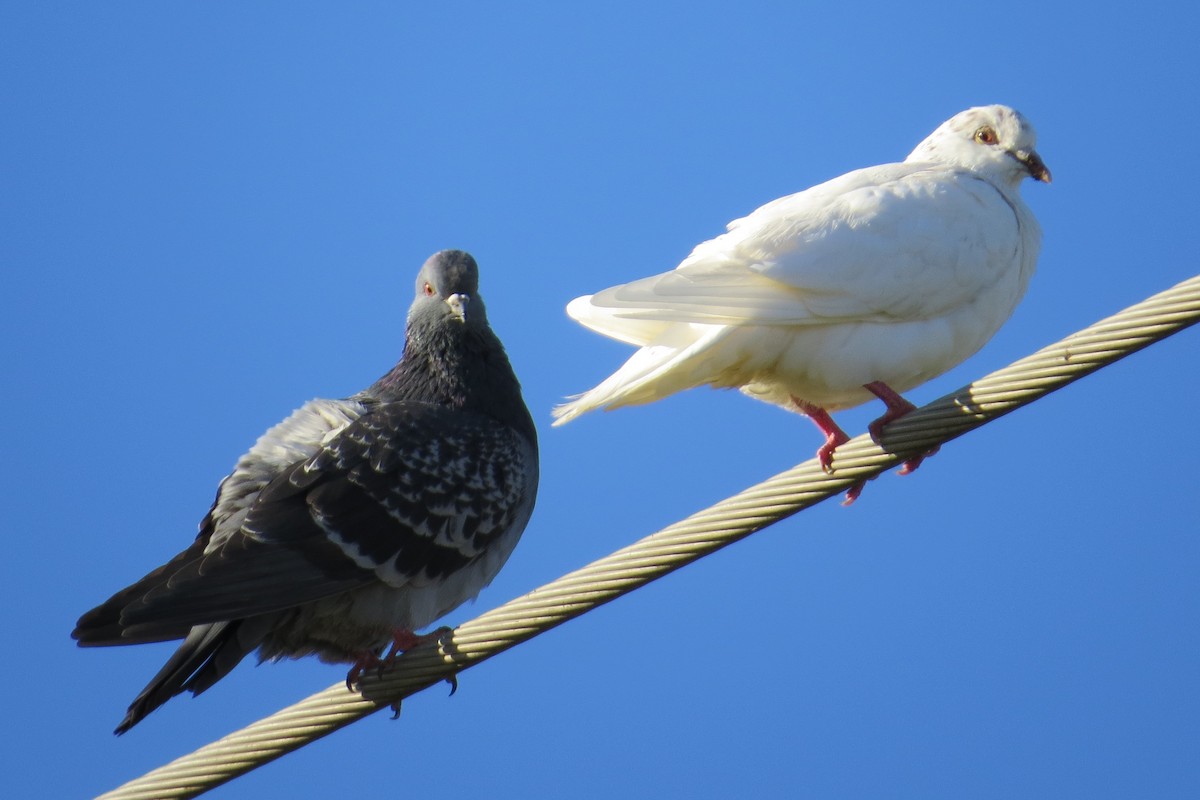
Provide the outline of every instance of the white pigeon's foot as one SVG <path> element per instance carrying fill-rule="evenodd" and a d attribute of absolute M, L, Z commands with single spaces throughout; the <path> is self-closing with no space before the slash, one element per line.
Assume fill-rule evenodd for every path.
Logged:
<path fill-rule="evenodd" d="M 876 395 L 887 407 L 887 411 L 880 417 L 869 424 L 868 429 L 873 441 L 877 444 L 882 446 L 882 434 L 885 426 L 916 409 L 915 405 L 908 401 L 885 383 L 877 381 L 863 385 L 866 389 Z M 938 451 L 939 447 L 935 447 L 930 450 L 906 461 L 898 473 L 904 475 L 910 474 L 918 468 L 925 458 L 932 456 Z"/>
<path fill-rule="evenodd" d="M 908 401 L 886 384 L 880 381 L 863 384 L 865 388 L 886 404 L 887 408 L 886 413 L 869 424 L 868 429 L 873 441 L 877 444 L 881 444 L 883 427 L 916 409 L 915 405 Z"/>
<path fill-rule="evenodd" d="M 791 399 L 798 409 L 811 419 L 826 437 L 826 441 L 818 450 L 816 454 L 823 471 L 827 474 L 833 474 L 832 459 L 835 449 L 851 438 L 837 425 L 826 410 L 792 395 Z M 859 496 L 865 486 L 865 481 L 859 481 L 849 488 L 842 505 L 847 506 L 853 503 Z"/>
<path fill-rule="evenodd" d="M 832 460 L 833 454 L 837 447 L 849 441 L 850 437 L 839 427 L 826 410 L 818 406 L 793 395 L 791 399 L 798 409 L 812 420 L 826 437 L 826 441 L 818 450 L 816 455 L 824 472 L 830 475 L 833 471 Z"/>

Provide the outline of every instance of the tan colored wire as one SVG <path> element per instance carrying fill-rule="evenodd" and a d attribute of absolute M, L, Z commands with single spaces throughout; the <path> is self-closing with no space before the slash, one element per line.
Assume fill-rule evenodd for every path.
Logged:
<path fill-rule="evenodd" d="M 436 647 L 431 645 L 408 652 L 387 675 L 365 679 L 360 693 L 350 692 L 341 682 L 101 796 L 110 800 L 186 798 L 195 796 L 402 699 L 824 499 L 1043 396 L 1200 320 L 1200 276 L 1196 276 L 909 414 L 886 428 L 882 448 L 863 434 L 837 449 L 833 474 L 824 474 L 814 458 L 459 626 Z"/>

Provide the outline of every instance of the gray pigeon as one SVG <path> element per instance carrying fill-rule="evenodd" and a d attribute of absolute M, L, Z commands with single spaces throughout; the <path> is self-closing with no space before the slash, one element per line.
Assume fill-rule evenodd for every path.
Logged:
<path fill-rule="evenodd" d="M 257 649 L 260 661 L 316 655 L 324 662 L 353 664 L 348 682 L 364 669 L 381 664 L 384 650 L 391 643 L 389 658 L 423 639 L 412 634 L 473 597 L 492 580 L 511 553 L 532 513 L 540 475 L 535 428 L 502 345 L 490 327 L 478 288 L 478 266 L 467 252 L 448 250 L 433 255 L 419 271 L 401 361 L 371 387 L 345 400 L 312 400 L 263 435 L 223 481 L 195 541 L 179 555 L 81 617 L 73 634 L 81 646 L 110 646 L 183 639 L 182 644 L 132 704 L 115 732 L 121 734 L 184 689 L 198 695 L 231 671 L 248 654 Z"/>

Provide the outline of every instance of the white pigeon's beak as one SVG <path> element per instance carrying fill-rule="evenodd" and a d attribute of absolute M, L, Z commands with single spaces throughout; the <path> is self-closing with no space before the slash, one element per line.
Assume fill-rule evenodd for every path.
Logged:
<path fill-rule="evenodd" d="M 1014 158 L 1023 164 L 1034 179 L 1048 184 L 1052 182 L 1052 177 L 1050 172 L 1038 154 L 1032 150 L 1017 150 L 1015 151 L 1010 151 Z"/>
<path fill-rule="evenodd" d="M 444 302 L 448 305 L 456 319 L 461 322 L 465 321 L 465 317 L 468 305 L 470 300 L 470 296 L 462 293 L 455 293 L 446 298 Z"/>

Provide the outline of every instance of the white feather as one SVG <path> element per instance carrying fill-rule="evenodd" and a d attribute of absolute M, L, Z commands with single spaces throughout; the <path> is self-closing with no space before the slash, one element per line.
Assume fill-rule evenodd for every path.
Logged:
<path fill-rule="evenodd" d="M 576 299 L 567 306 L 568 315 L 593 330 L 641 348 L 620 369 L 596 387 L 554 410 L 557 426 L 589 410 L 646 403 L 693 386 L 738 387 L 751 396 L 795 410 L 794 398 L 831 410 L 857 405 L 873 396 L 862 385 L 880 380 L 900 393 L 933 378 L 975 353 L 1011 315 L 1033 274 L 1040 246 L 1041 230 L 1017 191 L 1022 180 L 1040 167 L 1039 179 L 1050 179 L 1033 150 L 1035 131 L 1018 113 L 1001 105 L 967 110 L 943 124 L 902 163 L 857 170 L 807 190 L 774 201 L 729 224 L 727 232 L 698 246 L 676 269 Z M 996 131 L 997 144 L 978 142 L 974 135 L 985 125 Z"/>

